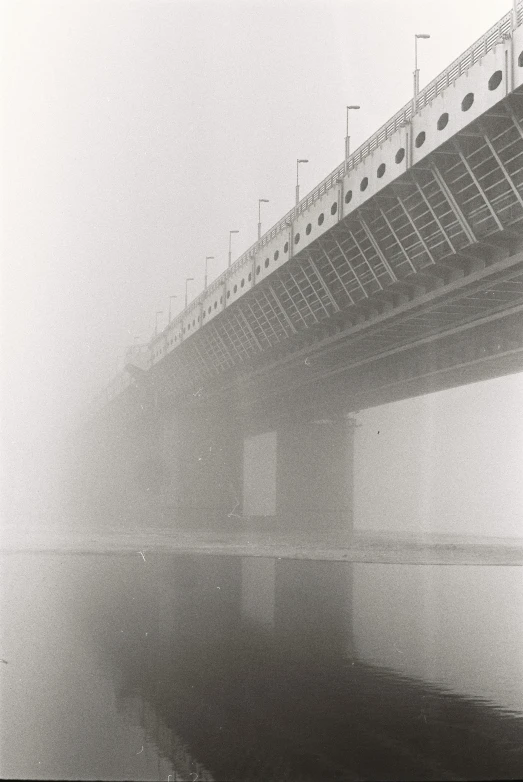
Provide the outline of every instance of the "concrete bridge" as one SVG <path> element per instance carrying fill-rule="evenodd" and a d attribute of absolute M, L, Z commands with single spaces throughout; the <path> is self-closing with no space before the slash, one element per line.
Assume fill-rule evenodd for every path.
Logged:
<path fill-rule="evenodd" d="M 327 177 L 177 316 L 138 356 L 131 349 L 125 370 L 93 403 L 85 440 L 91 462 L 104 465 L 101 475 L 109 495 L 122 497 L 136 486 L 186 518 L 203 512 L 229 516 L 295 517 L 350 527 L 353 422 L 350 413 L 360 408 L 523 369 L 523 3 L 515 3 L 514 8 Z"/>

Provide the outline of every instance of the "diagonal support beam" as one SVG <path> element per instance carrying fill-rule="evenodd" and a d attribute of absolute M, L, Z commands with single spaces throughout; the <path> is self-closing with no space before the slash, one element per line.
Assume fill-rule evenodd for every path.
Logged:
<path fill-rule="evenodd" d="M 523 208 L 523 197 L 515 185 L 506 168 L 485 131 L 482 123 L 480 123 L 484 133 L 483 137 L 491 153 L 495 159 L 506 180 L 520 204 Z"/>
<path fill-rule="evenodd" d="M 369 295 L 363 283 L 355 269 L 355 265 L 351 264 L 339 241 L 334 237 L 334 241 L 338 249 L 354 276 L 357 282 L 367 299 Z M 374 279 L 382 290 L 382 286 L 377 277 L 371 263 L 368 261 L 367 257 L 360 244 L 351 230 L 349 228 L 348 233 L 358 251 L 359 252 L 364 264 L 368 267 Z"/>
<path fill-rule="evenodd" d="M 381 291 L 383 290 L 383 286 L 377 276 L 372 265 L 368 260 L 364 251 L 352 230 L 348 229 L 348 234 L 358 251 L 364 262 L 368 268 L 374 280 L 378 285 Z M 354 267 L 349 262 L 347 257 L 343 251 L 339 242 L 335 240 L 337 245 L 353 272 L 357 280 L 368 299 L 368 294 L 358 276 Z"/>
<path fill-rule="evenodd" d="M 225 342 L 215 324 L 212 321 L 209 325 L 213 331 L 216 338 L 221 345 L 232 366 L 235 364 L 235 360 L 232 356 Z"/>
<path fill-rule="evenodd" d="M 490 213 L 498 226 L 499 230 L 503 230 L 503 226 L 493 207 L 476 177 L 462 150 L 457 139 L 454 139 L 454 146 L 459 156 L 462 163 L 481 196 Z"/>
<path fill-rule="evenodd" d="M 299 293 L 301 298 L 304 302 L 315 321 L 319 324 L 319 320 L 316 314 L 312 308 L 307 298 L 303 292 L 299 284 L 292 273 L 291 269 L 287 269 L 285 270 L 292 280 L 296 287 Z M 281 281 L 281 274 L 280 279 Z"/>
<path fill-rule="evenodd" d="M 371 244 L 374 250 L 380 259 L 384 267 L 391 278 L 392 282 L 396 282 L 398 278 L 397 277 L 380 247 L 372 232 L 363 218 L 360 216 L 359 221 Z"/>
<path fill-rule="evenodd" d="M 412 171 L 409 178 L 416 188 L 433 219 L 436 223 L 441 233 L 449 247 L 452 253 L 456 254 L 456 249 L 435 211 L 429 201 L 421 186 L 415 177 Z"/>
<path fill-rule="evenodd" d="M 395 200 L 399 205 L 408 221 L 414 231 L 425 251 L 428 256 L 433 264 L 437 263 L 432 253 L 416 225 L 413 219 L 410 215 L 401 198 L 399 194 L 395 193 Z"/>
<path fill-rule="evenodd" d="M 297 330 L 294 325 L 284 306 L 282 304 L 271 283 L 269 283 L 268 288 L 274 301 L 275 301 L 280 313 L 291 330 L 292 333 L 296 334 Z M 264 295 L 276 318 L 285 332 L 286 336 L 288 336 L 286 329 L 282 324 L 271 302 L 264 291 Z"/>
<path fill-rule="evenodd" d="M 317 266 L 310 253 L 310 251 L 307 255 L 307 260 L 319 281 L 321 286 L 333 307 L 335 312 L 339 312 L 340 308 L 335 300 L 333 295 L 327 285 Z"/>
<path fill-rule="evenodd" d="M 215 367 L 214 362 L 212 358 L 206 360 L 202 355 L 197 344 L 197 340 L 194 340 L 193 347 L 205 369 L 209 374 L 219 374 L 219 369 Z M 208 366 L 210 360 L 211 367 Z"/>
<path fill-rule="evenodd" d="M 305 264 L 301 264 L 300 269 L 303 275 L 304 275 L 316 298 L 328 318 L 331 314 L 326 307 L 322 299 L 306 271 Z M 308 261 L 308 256 L 306 256 L 306 260 Z M 321 286 L 321 287 L 323 291 L 323 286 Z"/>
<path fill-rule="evenodd" d="M 241 306 L 237 305 L 236 311 L 239 313 L 245 326 L 245 327 L 251 336 L 254 342 L 257 346 L 261 353 L 263 349 L 257 337 L 243 311 Z"/>
<path fill-rule="evenodd" d="M 397 235 L 392 225 L 388 219 L 383 209 L 380 206 L 379 211 L 381 216 L 395 240 L 406 260 L 414 273 L 416 269 L 409 256 L 401 241 Z"/>
<path fill-rule="evenodd" d="M 220 350 L 217 349 L 220 344 L 215 335 L 213 335 L 211 329 L 208 329 L 206 334 L 202 331 L 202 339 L 205 335 L 206 342 L 208 345 L 208 352 L 211 352 L 214 362 L 218 364 L 218 373 L 221 369 L 223 364 L 226 368 L 229 364 L 228 357 L 222 346 Z"/>
<path fill-rule="evenodd" d="M 327 262 L 333 271 L 335 275 L 347 296 L 350 302 L 354 305 L 355 303 L 350 291 L 348 289 L 335 266 L 330 259 L 327 251 L 326 251 L 318 240 L 318 245 L 325 256 Z M 366 293 L 364 289 L 363 288 L 363 292 Z M 352 270 L 349 264 L 349 268 Z"/>
<path fill-rule="evenodd" d="M 245 304 L 247 308 L 248 308 L 264 339 L 268 342 L 269 346 L 273 346 L 269 336 L 265 332 L 264 326 L 256 314 L 249 300 L 249 297 L 246 297 Z M 256 296 L 254 296 L 253 301 L 262 312 L 264 319 L 268 322 L 266 317 Z M 271 323 L 269 323 L 270 328 L 275 335 L 277 342 L 277 338 Z"/>
<path fill-rule="evenodd" d="M 242 339 L 244 330 L 242 326 L 235 315 L 228 313 L 228 317 L 223 319 L 220 324 L 230 344 L 234 350 L 239 360 L 243 361 L 245 357 L 250 358 L 249 351 L 248 351 Z M 236 330 L 235 323 L 236 321 L 236 326 L 240 328 L 240 334 L 238 334 Z"/>
<path fill-rule="evenodd" d="M 432 173 L 440 189 L 447 200 L 470 244 L 477 243 L 477 239 L 473 231 L 441 173 L 436 165 L 433 162 L 430 167 Z"/>
<path fill-rule="evenodd" d="M 285 280 L 281 272 L 278 276 L 278 282 L 282 287 L 289 298 L 290 301 L 294 307 L 299 317 L 303 323 L 306 328 L 308 326 L 307 322 L 303 316 L 301 312 L 293 298 L 291 293 L 288 289 L 285 284 Z M 281 309 L 285 310 L 285 305 L 283 305 L 279 301 Z"/>

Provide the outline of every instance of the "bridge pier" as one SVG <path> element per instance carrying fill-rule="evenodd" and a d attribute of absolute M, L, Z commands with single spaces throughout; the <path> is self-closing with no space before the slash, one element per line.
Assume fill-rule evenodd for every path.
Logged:
<path fill-rule="evenodd" d="M 225 516 L 232 512 L 241 514 L 242 498 L 242 472 L 243 438 L 233 425 L 223 417 L 212 416 L 203 412 L 196 414 L 183 411 L 169 414 L 166 419 L 159 447 L 168 477 L 164 492 L 164 499 L 166 506 L 177 508 L 182 522 L 190 524 Z"/>
<path fill-rule="evenodd" d="M 353 525 L 354 463 L 354 418 L 339 416 L 283 424 L 277 431 L 276 506 L 276 515 L 281 518 L 286 529 L 351 530 Z"/>

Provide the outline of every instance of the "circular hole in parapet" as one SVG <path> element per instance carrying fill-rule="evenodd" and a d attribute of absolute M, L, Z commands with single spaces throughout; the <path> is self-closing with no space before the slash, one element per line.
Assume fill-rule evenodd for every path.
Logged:
<path fill-rule="evenodd" d="M 264 264 L 265 268 L 267 268 L 269 266 L 270 260 L 269 258 L 266 258 Z"/>
<path fill-rule="evenodd" d="M 495 90 L 500 84 L 502 80 L 502 70 L 498 70 L 493 73 L 488 82 L 488 89 L 491 91 Z"/>
<path fill-rule="evenodd" d="M 310 235 L 312 228 L 312 227 L 311 223 L 308 223 L 306 227 L 306 235 Z"/>
<path fill-rule="evenodd" d="M 465 112 L 469 110 L 470 109 L 474 102 L 474 93 L 470 92 L 463 98 L 461 105 L 461 109 Z"/>
<path fill-rule="evenodd" d="M 284 252 L 287 253 L 289 248 L 289 243 L 287 242 L 285 242 L 284 248 Z"/>
<path fill-rule="evenodd" d="M 402 162 L 405 156 L 405 148 L 401 147 L 403 148 L 399 148 L 395 156 L 395 162 L 398 164 Z"/>
<path fill-rule="evenodd" d="M 382 178 L 386 170 L 386 166 L 385 163 L 381 163 L 377 170 L 377 176 L 378 178 Z"/>
<path fill-rule="evenodd" d="M 275 261 L 277 261 L 279 257 L 279 252 L 278 250 L 274 252 L 274 256 L 273 256 Z"/>
<path fill-rule="evenodd" d="M 324 220 L 324 213 L 320 213 L 320 214 L 318 217 L 318 224 L 321 225 L 323 224 Z"/>
<path fill-rule="evenodd" d="M 332 215 L 336 214 L 338 207 L 338 206 L 337 202 L 333 202 L 333 203 L 331 207 L 331 215 Z"/>
<path fill-rule="evenodd" d="M 426 139 L 426 135 L 424 131 L 421 131 L 417 136 L 415 142 L 415 144 L 416 148 L 420 148 L 424 143 Z"/>
<path fill-rule="evenodd" d="M 449 121 L 449 114 L 445 111 L 439 118 L 437 122 L 437 129 L 440 131 L 444 129 L 447 125 Z"/>
<path fill-rule="evenodd" d="M 360 189 L 361 191 L 365 191 L 367 189 L 368 185 L 368 177 L 364 177 L 361 181 L 360 185 Z"/>
<path fill-rule="evenodd" d="M 346 194 L 345 195 L 345 199 L 344 199 L 346 204 L 350 203 L 350 202 L 352 199 L 352 194 L 353 196 L 352 190 L 348 190 Z"/>
<path fill-rule="evenodd" d="M 300 234 L 299 232 L 295 235 L 294 240 L 295 244 L 298 244 L 300 240 Z"/>

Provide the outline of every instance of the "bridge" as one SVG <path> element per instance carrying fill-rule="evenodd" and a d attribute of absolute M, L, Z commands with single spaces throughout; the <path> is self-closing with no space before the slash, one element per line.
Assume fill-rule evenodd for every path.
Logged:
<path fill-rule="evenodd" d="M 130 349 L 124 371 L 92 402 L 84 445 L 102 470 L 107 495 L 122 497 L 137 486 L 175 512 L 252 517 L 311 518 L 329 527 L 351 524 L 353 412 L 360 408 L 523 370 L 523 2 L 514 2 L 515 7 L 365 142 L 200 294 L 147 345 Z M 267 488 L 262 498 L 256 488 L 257 481 Z"/>

